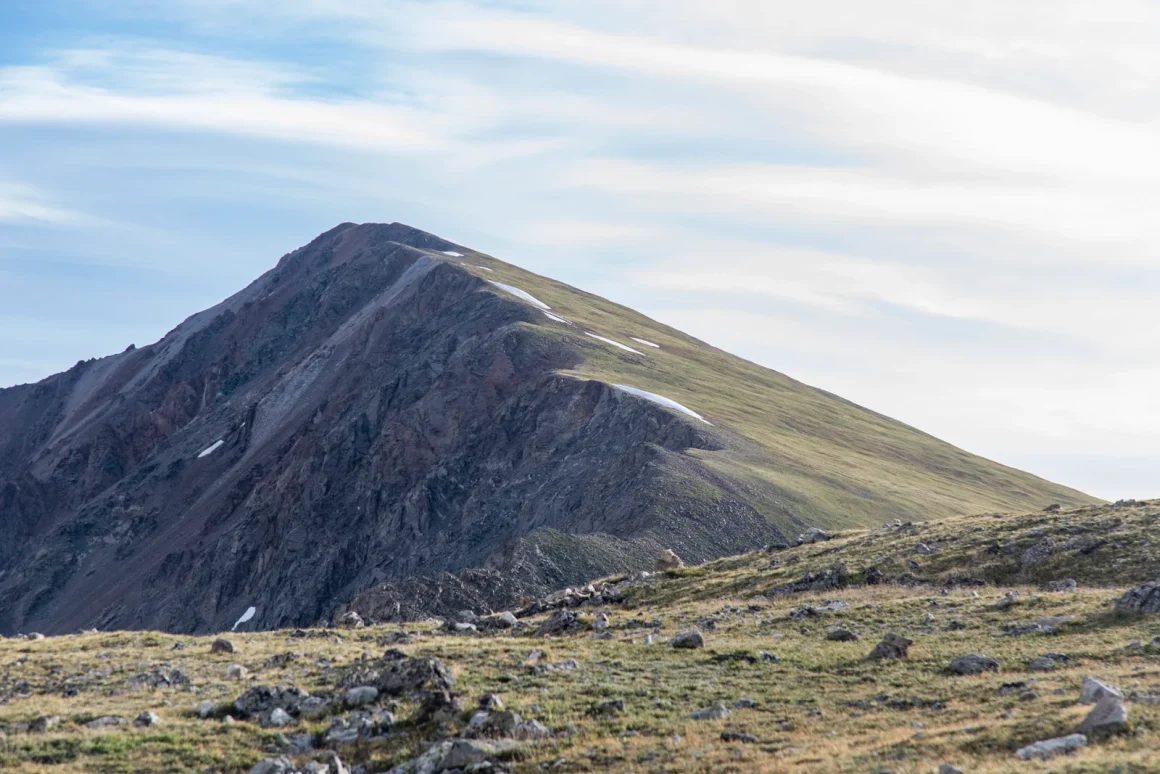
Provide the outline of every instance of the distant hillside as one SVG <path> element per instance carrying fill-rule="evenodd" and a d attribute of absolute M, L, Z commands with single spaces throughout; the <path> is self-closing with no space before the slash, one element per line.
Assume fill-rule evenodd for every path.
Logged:
<path fill-rule="evenodd" d="M 642 569 L 666 546 L 697 562 L 792 537 L 808 525 L 837 529 L 990 510 L 1025 510 L 1092 503 L 1094 498 L 968 454 L 921 432 L 718 350 L 625 308 L 401 224 L 343 224 L 281 259 L 275 268 L 226 301 L 189 319 L 156 344 L 87 362 L 36 384 L 0 390 L 0 525 L 8 538 L 0 547 L 0 633 L 34 629 L 60 633 L 88 626 L 202 632 L 225 629 L 251 605 L 259 628 L 319 623 L 363 592 L 423 588 L 418 599 L 454 597 L 454 583 L 471 586 L 466 598 L 493 605 L 609 572 Z"/>

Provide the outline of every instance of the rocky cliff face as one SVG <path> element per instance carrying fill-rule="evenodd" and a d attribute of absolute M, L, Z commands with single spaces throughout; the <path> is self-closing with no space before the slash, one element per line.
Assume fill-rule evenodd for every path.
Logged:
<path fill-rule="evenodd" d="M 190 318 L 157 344 L 86 362 L 40 383 L 0 390 L 0 524 L 8 538 L 0 546 L 0 631 L 130 627 L 200 633 L 225 628 L 251 604 L 259 610 L 253 624 L 266 628 L 321 622 L 361 593 L 377 615 L 416 615 L 469 601 L 484 606 L 607 572 L 644 568 L 663 546 L 695 562 L 783 538 L 786 524 L 798 524 L 794 493 L 723 469 L 722 460 L 753 456 L 752 443 L 726 425 L 709 424 L 582 374 L 594 354 L 590 338 L 487 279 L 484 269 L 459 261 L 466 249 L 403 225 L 343 224 L 282 259 L 278 266 L 224 303 Z M 644 355 L 622 346 L 615 356 L 638 368 Z"/>
<path fill-rule="evenodd" d="M 62 631 L 86 626 L 205 631 L 226 626 L 247 605 L 258 607 L 262 626 L 287 626 L 325 620 L 337 604 L 380 582 L 489 565 L 501 569 L 519 561 L 523 587 L 536 588 L 642 562 L 663 543 L 674 542 L 692 553 L 715 553 L 770 538 L 777 532 L 735 502 L 737 529 L 726 537 L 708 532 L 722 504 L 663 515 L 677 527 L 658 533 L 657 504 L 669 477 L 706 476 L 684 451 L 720 447 L 709 428 L 602 384 L 558 374 L 581 361 L 578 351 L 538 332 L 539 310 L 507 295 L 433 251 L 455 246 L 404 226 L 342 226 L 283 259 L 277 268 L 225 303 L 191 318 L 156 345 L 79 365 L 42 383 L 0 392 L 0 476 L 6 541 L 0 583 L 0 628 Z M 576 555 L 565 533 L 601 536 Z M 529 552 L 520 540 L 547 530 L 558 531 Z"/>

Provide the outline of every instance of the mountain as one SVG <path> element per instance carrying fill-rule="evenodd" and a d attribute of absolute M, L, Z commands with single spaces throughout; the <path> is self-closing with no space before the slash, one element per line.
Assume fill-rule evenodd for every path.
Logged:
<path fill-rule="evenodd" d="M 0 631 L 65 632 L 87 627 L 203 632 L 225 629 L 251 605 L 260 629 L 322 622 L 347 605 L 378 618 L 438 612 L 458 603 L 484 608 L 598 575 L 647 567 L 663 547 L 697 562 L 787 540 L 809 525 L 838 529 L 963 513 L 1091 504 L 1094 498 L 974 456 L 893 420 L 726 353 L 624 308 L 402 224 L 342 224 L 290 254 L 243 291 L 182 323 L 156 344 L 85 362 L 36 384 L 0 390 L 0 523 L 9 539 L 0 546 Z"/>

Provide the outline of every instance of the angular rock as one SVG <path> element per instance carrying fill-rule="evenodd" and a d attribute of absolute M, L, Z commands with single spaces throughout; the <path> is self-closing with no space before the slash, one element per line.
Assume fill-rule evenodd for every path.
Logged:
<path fill-rule="evenodd" d="M 1064 580 L 1054 581 L 1046 585 L 1046 590 L 1050 592 L 1058 593 L 1076 591 L 1078 584 L 1074 579 L 1069 578 Z"/>
<path fill-rule="evenodd" d="M 337 624 L 340 628 L 349 629 L 363 628 L 365 624 L 361 616 L 355 611 L 352 610 L 345 613 L 338 619 Z"/>
<path fill-rule="evenodd" d="M 665 549 L 658 557 L 654 565 L 654 570 L 658 572 L 662 571 L 679 569 L 684 567 L 684 563 L 678 555 L 670 549 Z"/>
<path fill-rule="evenodd" d="M 908 649 L 914 642 L 895 633 L 888 633 L 883 638 L 867 656 L 865 660 L 907 659 Z"/>
<path fill-rule="evenodd" d="M 944 763 L 940 766 L 938 770 L 938 774 L 964 774 L 963 771 L 949 764 Z"/>
<path fill-rule="evenodd" d="M 1000 671 L 1002 667 L 1001 663 L 994 659 L 976 654 L 972 654 L 953 659 L 950 663 L 948 668 L 950 672 L 960 675 L 977 675 L 987 671 Z"/>
<path fill-rule="evenodd" d="M 701 632 L 697 630 L 689 630 L 678 634 L 673 637 L 670 642 L 671 647 L 677 649 L 696 649 L 703 648 L 705 644 L 705 639 Z"/>
<path fill-rule="evenodd" d="M 151 727 L 162 724 L 161 718 L 155 713 L 151 711 L 144 711 L 137 716 L 133 723 L 135 727 Z"/>
<path fill-rule="evenodd" d="M 430 658 L 407 658 L 403 661 L 396 662 L 383 672 L 377 687 L 386 695 L 399 697 L 425 691 L 449 691 L 454 687 L 456 680 L 450 669 L 440 659 Z"/>
<path fill-rule="evenodd" d="M 1127 730 L 1128 724 L 1128 715 L 1126 706 L 1121 698 L 1108 694 L 1103 694 L 1077 730 L 1091 737 L 1115 734 Z"/>
<path fill-rule="evenodd" d="M 287 758 L 283 757 L 277 758 L 269 758 L 261 760 L 249 770 L 249 774 L 282 774 L 293 770 L 293 765 Z"/>
<path fill-rule="evenodd" d="M 206 719 L 213 715 L 216 709 L 216 705 L 211 701 L 201 701 L 195 708 L 195 712 L 200 719 Z"/>
<path fill-rule="evenodd" d="M 348 707 L 355 708 L 370 704 L 377 700 L 379 693 L 378 689 L 373 686 L 357 686 L 349 689 L 344 693 L 343 698 L 344 704 Z"/>
<path fill-rule="evenodd" d="M 259 716 L 259 725 L 264 728 L 276 728 L 288 726 L 294 723 L 293 717 L 280 707 L 275 707 Z"/>
<path fill-rule="evenodd" d="M 688 717 L 693 720 L 718 720 L 729 716 L 730 712 L 723 703 L 718 702 L 708 707 L 703 708 L 692 713 Z"/>
<path fill-rule="evenodd" d="M 119 726 L 123 725 L 127 722 L 124 718 L 116 716 L 103 716 L 90 721 L 84 724 L 86 728 L 93 729 L 100 729 Z"/>
<path fill-rule="evenodd" d="M 837 626 L 831 626 L 826 628 L 826 640 L 830 641 L 847 642 L 854 642 L 860 639 L 856 633 L 843 627 Z"/>
<path fill-rule="evenodd" d="M 60 723 L 62 719 L 58 716 L 40 716 L 29 722 L 28 729 L 29 733 L 42 733 L 50 731 L 56 728 Z"/>
<path fill-rule="evenodd" d="M 534 636 L 553 636 L 563 634 L 580 626 L 576 613 L 570 610 L 558 610 L 541 623 L 534 632 Z"/>
<path fill-rule="evenodd" d="M 796 545 L 811 544 L 830 540 L 831 536 L 824 531 L 816 527 L 812 527 L 797 537 L 795 541 Z"/>
<path fill-rule="evenodd" d="M 215 654 L 224 653 L 232 653 L 236 650 L 233 644 L 229 639 L 220 638 L 213 641 L 211 645 L 211 653 Z"/>
<path fill-rule="evenodd" d="M 1036 543 L 1027 549 L 1022 555 L 1020 560 L 1020 564 L 1025 567 L 1035 566 L 1045 561 L 1053 555 L 1056 549 L 1056 544 L 1049 537 Z"/>
<path fill-rule="evenodd" d="M 1069 736 L 1040 741 L 1015 751 L 1016 756 L 1022 760 L 1040 759 L 1045 761 L 1062 754 L 1067 754 L 1086 746 L 1088 740 L 1084 734 L 1074 734 Z"/>
<path fill-rule="evenodd" d="M 1080 702 L 1083 704 L 1094 704 L 1107 695 L 1117 699 L 1123 699 L 1123 695 L 1120 690 L 1092 676 L 1085 676 L 1081 689 Z"/>
<path fill-rule="evenodd" d="M 1116 603 L 1115 610 L 1119 615 L 1155 615 L 1160 614 L 1160 583 L 1153 581 L 1142 585 L 1125 593 Z"/>
<path fill-rule="evenodd" d="M 228 680 L 241 680 L 246 678 L 249 673 L 245 667 L 236 663 L 232 663 L 225 669 L 225 678 Z"/>

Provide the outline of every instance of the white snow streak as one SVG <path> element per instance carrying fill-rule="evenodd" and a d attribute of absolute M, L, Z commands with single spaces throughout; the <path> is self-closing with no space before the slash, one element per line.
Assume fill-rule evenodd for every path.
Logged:
<path fill-rule="evenodd" d="M 256 615 L 256 608 L 251 605 L 245 612 L 235 623 L 230 631 L 236 630 L 238 626 L 251 620 Z"/>
<path fill-rule="evenodd" d="M 513 286 L 498 282 L 492 281 L 488 281 L 493 285 L 508 293 L 529 303 L 543 310 L 550 310 L 550 307 L 526 292 Z"/>
<path fill-rule="evenodd" d="M 440 251 L 444 254 L 453 257 L 463 257 L 463 254 L 455 251 Z"/>
<path fill-rule="evenodd" d="M 660 345 L 647 340 L 635 337 L 629 337 L 634 341 L 643 345 L 654 348 L 660 348 Z"/>
<path fill-rule="evenodd" d="M 626 351 L 640 355 L 643 355 L 644 353 L 608 338 L 599 335 L 592 332 L 585 331 L 585 335 L 609 344 Z"/>
<path fill-rule="evenodd" d="M 474 267 L 475 268 L 486 271 L 491 272 L 495 271 L 494 270 L 488 267 L 477 265 L 473 265 Z"/>
<path fill-rule="evenodd" d="M 224 441 L 222 440 L 218 440 L 210 446 L 201 452 L 197 455 L 198 459 L 203 458 L 213 453 L 223 445 Z"/>
<path fill-rule="evenodd" d="M 544 314 L 549 318 L 557 322 L 567 325 L 572 325 L 572 323 L 565 319 L 549 312 L 545 311 Z"/>
<path fill-rule="evenodd" d="M 631 387 L 619 384 L 612 384 L 613 387 L 628 393 L 645 399 L 665 407 L 676 410 L 710 425 L 712 424 L 706 420 L 699 414 L 677 402 L 663 396 L 636 388 Z"/>

